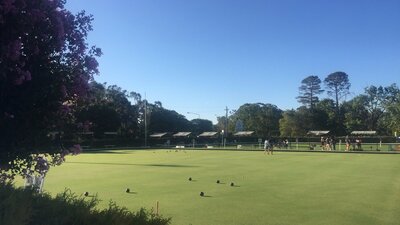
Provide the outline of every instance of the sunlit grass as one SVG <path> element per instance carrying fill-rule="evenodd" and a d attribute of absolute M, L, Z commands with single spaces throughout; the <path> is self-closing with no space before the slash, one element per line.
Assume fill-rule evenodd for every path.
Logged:
<path fill-rule="evenodd" d="M 261 152 L 201 150 L 131 150 L 90 153 L 69 157 L 66 163 L 59 167 L 52 168 L 46 178 L 44 186 L 45 190 L 54 194 L 62 192 L 66 187 L 79 194 L 89 191 L 89 195 L 96 195 L 103 200 L 99 207 L 106 207 L 110 199 L 133 210 L 143 207 L 156 210 L 156 205 L 159 201 L 159 212 L 167 217 L 172 217 L 172 224 L 182 225 L 187 224 L 199 225 L 246 224 L 260 225 L 273 224 L 397 224 L 400 219 L 400 155 L 340 154 L 302 153 L 276 152 L 273 156 L 265 155 Z M 206 197 L 200 197 L 200 192 L 204 192 Z M 130 188 L 130 193 L 126 193 L 126 188 Z"/>

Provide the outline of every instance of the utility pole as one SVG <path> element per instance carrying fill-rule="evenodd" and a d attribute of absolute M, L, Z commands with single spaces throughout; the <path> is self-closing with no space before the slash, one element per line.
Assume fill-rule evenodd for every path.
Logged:
<path fill-rule="evenodd" d="M 147 147 L 147 105 L 146 92 L 145 95 L 145 104 L 144 115 L 144 119 L 145 121 L 144 120 L 145 126 L 145 147 Z"/>
<path fill-rule="evenodd" d="M 225 109 L 226 113 L 224 128 L 225 132 L 224 133 L 224 149 L 226 145 L 226 141 L 228 132 L 228 108 L 227 105 Z"/>

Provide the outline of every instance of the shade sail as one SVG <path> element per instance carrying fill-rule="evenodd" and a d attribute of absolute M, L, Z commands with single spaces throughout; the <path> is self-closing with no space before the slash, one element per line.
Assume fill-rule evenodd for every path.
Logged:
<path fill-rule="evenodd" d="M 217 135 L 219 133 L 217 132 L 204 132 L 199 135 L 197 136 L 200 137 L 213 137 Z"/>
<path fill-rule="evenodd" d="M 176 133 L 172 136 L 175 137 L 186 137 L 190 135 L 192 133 L 190 132 L 180 132 Z"/>
<path fill-rule="evenodd" d="M 310 131 L 306 134 L 311 135 L 317 135 L 315 136 L 325 135 L 329 133 L 331 131 Z"/>
<path fill-rule="evenodd" d="M 242 131 L 235 133 L 234 136 L 250 136 L 256 132 L 253 131 Z"/>
<path fill-rule="evenodd" d="M 155 133 L 149 136 L 152 138 L 160 138 L 166 135 L 167 135 L 166 131 L 165 133 Z"/>
<path fill-rule="evenodd" d="M 376 133 L 376 131 L 352 131 L 351 134 L 354 135 L 375 135 Z"/>
<path fill-rule="evenodd" d="M 92 135 L 95 133 L 93 132 L 78 132 L 78 134 L 85 135 Z"/>

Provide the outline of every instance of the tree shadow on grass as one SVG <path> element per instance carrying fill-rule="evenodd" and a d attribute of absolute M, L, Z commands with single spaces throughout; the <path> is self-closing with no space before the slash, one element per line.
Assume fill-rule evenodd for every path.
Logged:
<path fill-rule="evenodd" d="M 187 165 L 171 164 L 143 164 L 143 166 L 161 167 L 199 167 L 197 166 Z"/>
<path fill-rule="evenodd" d="M 315 157 L 328 156 L 328 154 L 317 154 L 320 153 L 336 153 L 334 152 L 312 152 L 309 154 L 298 154 L 300 153 L 295 154 L 295 156 L 306 157 Z"/>
<path fill-rule="evenodd" d="M 159 167 L 163 167 L 180 168 L 186 168 L 199 167 L 197 166 L 188 165 L 172 164 L 143 164 L 125 163 L 116 163 L 98 162 L 66 162 L 64 163 L 71 164 L 78 164 L 97 165 L 103 165 L 128 166 L 142 166 Z"/>
<path fill-rule="evenodd" d="M 124 151 L 108 150 L 85 150 L 84 148 L 83 153 L 98 154 L 132 154 L 133 150 L 132 152 Z"/>

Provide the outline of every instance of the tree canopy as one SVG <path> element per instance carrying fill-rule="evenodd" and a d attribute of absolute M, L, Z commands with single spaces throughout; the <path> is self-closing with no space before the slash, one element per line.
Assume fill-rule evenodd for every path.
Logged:
<path fill-rule="evenodd" d="M 0 164 L 18 156 L 28 156 L 34 152 L 48 152 L 61 151 L 58 147 L 52 144 L 49 133 L 59 131 L 68 123 L 73 122 L 72 114 L 79 99 L 85 98 L 88 87 L 88 83 L 98 71 L 98 64 L 96 57 L 101 56 L 101 50 L 94 46 L 90 47 L 86 41 L 88 33 L 92 30 L 91 23 L 93 19 L 91 15 L 86 15 L 84 11 L 74 15 L 64 8 L 65 0 L 1 0 L 0 5 L 0 119 Z"/>
<path fill-rule="evenodd" d="M 242 129 L 247 130 L 255 131 L 256 135 L 260 137 L 266 137 L 275 136 L 279 135 L 279 121 L 282 117 L 282 111 L 276 106 L 271 104 L 259 103 L 248 103 L 239 107 L 239 109 L 234 112 L 229 120 L 231 121 L 229 130 L 234 131 L 236 126 L 237 121 L 240 121 L 243 125 Z"/>
<path fill-rule="evenodd" d="M 325 91 L 321 89 L 321 81 L 319 77 L 314 75 L 310 76 L 309 76 L 302 80 L 302 84 L 299 88 L 299 92 L 300 94 L 297 98 L 300 103 L 312 109 L 313 109 L 315 105 L 319 100 L 318 95 L 324 92 Z"/>
<path fill-rule="evenodd" d="M 5 137 L 1 139 L 0 150 L 34 151 L 41 147 L 47 136 L 48 132 L 59 130 L 63 125 L 64 117 L 68 118 L 78 99 L 85 96 L 88 86 L 88 81 L 92 79 L 94 74 L 98 73 L 98 64 L 95 57 L 101 55 L 100 49 L 94 47 L 90 48 L 86 42 L 88 32 L 92 30 L 91 22 L 93 18 L 82 12 L 75 15 L 64 9 L 65 1 L 55 0 L 51 1 L 45 0 L 31 1 L 20 0 L 16 1 L 2 1 L 2 7 L 0 7 L 0 84 L 1 88 L 0 97 L 0 136 Z"/>
<path fill-rule="evenodd" d="M 349 90 L 351 86 L 350 81 L 349 83 L 348 75 L 344 72 L 342 72 L 338 71 L 340 72 L 335 72 L 328 75 L 324 80 L 325 85 L 328 89 L 327 94 L 330 96 L 334 97 L 335 102 L 336 110 L 339 111 L 339 102 L 341 98 L 349 94 Z"/>

